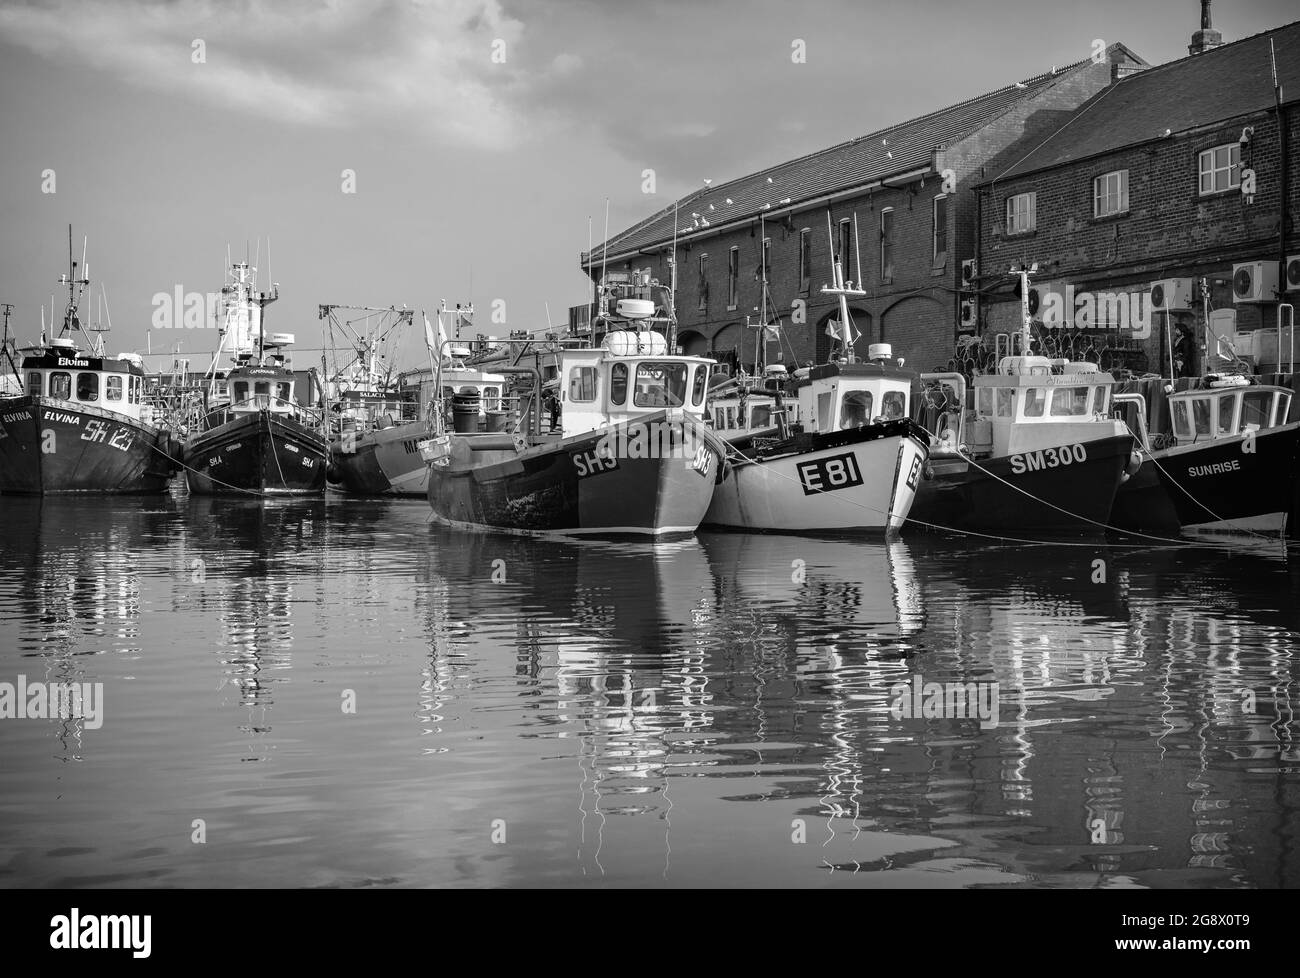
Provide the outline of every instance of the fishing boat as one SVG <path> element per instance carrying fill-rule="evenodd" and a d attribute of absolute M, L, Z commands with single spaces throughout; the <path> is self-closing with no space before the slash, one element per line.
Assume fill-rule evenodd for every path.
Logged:
<path fill-rule="evenodd" d="M 921 374 L 923 383 L 946 388 L 952 409 L 942 415 L 931 443 L 927 477 L 918 493 L 910 518 L 922 526 L 990 533 L 1102 531 L 1106 526 L 1121 481 L 1137 469 L 1132 436 L 1125 424 L 1108 416 L 1115 379 L 1092 364 L 1028 355 L 1003 357 L 995 373 L 974 377 L 974 410 L 966 410 L 965 380 L 961 374 Z"/>
<path fill-rule="evenodd" d="M 270 496 L 298 496 L 324 493 L 328 460 L 328 442 L 320 412 L 298 402 L 297 389 L 304 381 L 292 369 L 283 351 L 294 343 L 293 334 L 265 334 L 264 307 L 279 298 L 277 284 L 268 292 L 258 292 L 253 277 L 255 271 L 246 261 L 231 264 L 228 281 L 221 292 L 221 344 L 214 358 L 209 387 L 202 412 L 191 428 L 185 447 L 184 462 L 190 492 L 201 495 Z M 216 376 L 215 366 L 222 349 L 228 349 L 234 363 L 224 377 Z"/>
<path fill-rule="evenodd" d="M 394 389 L 369 391 L 363 385 L 353 384 L 333 408 L 338 434 L 331 440 L 329 478 L 341 491 L 361 495 L 388 495 L 425 498 L 428 490 L 428 467 L 421 456 L 419 446 L 428 436 L 431 410 L 444 410 L 444 426 L 463 433 L 504 430 L 509 419 L 506 394 L 507 376 L 469 366 L 470 348 L 459 345 L 443 346 L 437 337 L 447 338 L 446 320 L 454 315 L 458 328 L 472 321 L 473 306 L 457 306 L 453 312 L 443 302 L 437 312 L 438 330 L 436 337 L 425 319 L 431 351 L 445 350 L 446 355 L 439 371 L 429 367 L 402 373 Z"/>
<path fill-rule="evenodd" d="M 1210 374 L 1190 389 L 1168 394 L 1173 437 L 1156 449 L 1146 425 L 1146 400 L 1139 394 L 1117 394 L 1114 411 L 1136 435 L 1142 460 L 1139 470 L 1119 488 L 1110 521 L 1119 528 L 1150 532 L 1238 532 L 1283 533 L 1294 497 L 1300 448 L 1300 422 L 1287 422 L 1293 394 L 1289 388 L 1260 383 L 1241 374 Z"/>
<path fill-rule="evenodd" d="M 58 280 L 68 287 L 68 299 L 59 335 L 37 345 L 16 351 L 22 365 L 15 371 L 23 393 L 0 398 L 0 492 L 18 494 L 81 493 L 132 494 L 162 493 L 178 467 L 180 444 L 169 430 L 154 423 L 152 407 L 145 402 L 145 376 L 141 356 L 131 353 L 106 357 L 100 336 L 89 350 L 80 350 L 72 334 L 84 331 L 77 309 L 89 280 L 84 253 L 80 265 L 72 259 L 69 241 L 69 272 Z"/>
<path fill-rule="evenodd" d="M 796 372 L 797 400 L 805 425 L 781 426 L 776 437 L 754 436 L 732 440 L 729 460 L 705 520 L 708 525 L 762 531 L 895 531 L 901 528 L 911 508 L 929 450 L 928 433 L 910 418 L 910 401 L 915 375 L 891 363 L 889 344 L 873 344 L 869 351 L 871 362 L 826 364 Z"/>
<path fill-rule="evenodd" d="M 541 379 L 535 367 L 499 366 L 498 372 L 530 374 L 535 382 L 525 416 L 528 432 L 480 433 L 439 430 L 421 449 L 429 466 L 428 499 L 437 521 L 466 528 L 571 535 L 666 537 L 693 533 L 709 508 L 724 450 L 703 420 L 712 359 L 669 354 L 667 336 L 650 326 L 671 322 L 670 317 L 656 316 L 656 302 L 642 296 L 659 284 L 641 280 L 634 282 L 601 280 L 597 325 L 605 334 L 602 345 L 565 348 L 558 353 L 561 430 L 541 433 Z M 434 411 L 435 427 L 443 426 L 443 406 Z"/>
<path fill-rule="evenodd" d="M 822 290 L 838 297 L 844 354 L 840 361 L 795 371 L 795 401 L 802 424 L 789 424 L 783 410 L 771 415 L 778 427 L 774 438 L 756 434 L 729 439 L 729 460 L 704 521 L 709 525 L 759 531 L 898 531 L 910 512 L 929 448 L 929 434 L 910 418 L 911 396 L 915 375 L 890 362 L 892 350 L 887 343 L 869 347 L 869 362 L 857 363 L 853 350 L 854 332 L 846 297 L 863 294 L 845 282 L 840 258 L 833 260 L 834 284 Z M 779 385 L 773 385 L 772 404 L 784 406 Z M 752 414 L 741 419 L 752 424 Z"/>
<path fill-rule="evenodd" d="M 783 364 L 770 364 L 758 375 L 740 374 L 734 377 L 718 376 L 711 387 L 708 400 L 709 414 L 715 431 L 728 442 L 775 434 L 779 426 L 779 417 L 792 426 L 800 421 L 798 397 L 791 396 L 790 378 Z"/>

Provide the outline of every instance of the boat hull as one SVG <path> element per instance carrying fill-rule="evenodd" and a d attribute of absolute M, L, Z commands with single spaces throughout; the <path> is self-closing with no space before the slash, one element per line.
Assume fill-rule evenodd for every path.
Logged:
<path fill-rule="evenodd" d="M 1300 447 L 1300 421 L 1256 433 L 1249 439 L 1243 435 L 1156 451 L 1118 494 L 1112 521 L 1123 528 L 1148 531 L 1178 529 L 1194 532 L 1283 532 L 1293 503 Z"/>
<path fill-rule="evenodd" d="M 912 522 L 932 528 L 1015 535 L 1020 532 L 1101 532 L 1107 524 L 1121 479 L 1131 457 L 1132 437 L 1126 433 L 1053 449 L 977 460 L 977 465 L 959 457 L 930 455 L 933 476 L 921 483 L 909 517 Z"/>
<path fill-rule="evenodd" d="M 704 522 L 708 525 L 747 530 L 785 532 L 851 530 L 885 532 L 901 529 L 910 511 L 928 452 L 924 432 L 904 420 L 811 437 L 803 450 L 764 456 L 739 450 L 750 459 L 731 464 L 717 489 Z"/>
<path fill-rule="evenodd" d="M 419 443 L 427 438 L 427 428 L 421 421 L 365 433 L 357 437 L 351 451 L 345 450 L 344 440 L 335 440 L 330 447 L 330 479 L 341 491 L 358 495 L 387 495 L 422 498 L 427 496 L 428 467 L 420 455 Z"/>
<path fill-rule="evenodd" d="M 696 448 L 691 454 L 656 453 L 655 457 L 632 457 L 640 452 L 609 448 L 630 445 L 629 428 L 665 423 L 663 414 L 633 423 L 572 436 L 557 443 L 517 452 L 510 447 L 510 435 L 445 435 L 446 454 L 429 465 L 428 497 L 435 519 L 454 526 L 527 533 L 584 536 L 673 536 L 693 533 L 705 515 L 712 498 L 722 459 L 715 442 L 694 421 L 684 423 Z"/>
<path fill-rule="evenodd" d="M 0 406 L 0 493 L 38 495 L 60 493 L 153 494 L 164 492 L 178 465 L 176 446 L 167 432 L 109 411 L 42 397 L 26 396 L 6 399 Z"/>
<path fill-rule="evenodd" d="M 324 493 L 329 447 L 322 434 L 291 419 L 263 411 L 237 416 L 223 424 L 194 436 L 186 446 L 185 459 L 187 482 L 191 493 L 200 495 L 271 496 L 314 495 Z"/>

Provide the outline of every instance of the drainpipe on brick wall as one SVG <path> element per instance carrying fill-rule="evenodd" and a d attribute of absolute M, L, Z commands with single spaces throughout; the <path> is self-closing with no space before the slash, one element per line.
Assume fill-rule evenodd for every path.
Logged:
<path fill-rule="evenodd" d="M 979 284 L 980 276 L 984 273 L 982 262 L 982 233 L 983 229 L 982 208 L 984 193 L 983 188 L 976 188 L 976 210 L 975 269 L 975 278 L 972 283 L 975 307 L 975 331 L 977 336 L 983 335 L 980 327 L 981 295 Z M 960 295 L 958 301 L 958 310 L 960 310 Z M 954 352 L 956 348 L 956 341 L 954 336 Z"/>

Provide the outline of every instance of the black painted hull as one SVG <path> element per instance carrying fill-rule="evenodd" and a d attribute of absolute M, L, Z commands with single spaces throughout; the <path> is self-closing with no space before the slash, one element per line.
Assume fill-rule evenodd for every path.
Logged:
<path fill-rule="evenodd" d="M 909 523 L 924 528 L 951 529 L 1014 536 L 1024 532 L 1072 533 L 1084 532 L 1099 533 L 1106 527 L 1125 467 L 1129 464 L 1133 438 L 1126 434 L 1085 442 L 1086 460 L 1027 470 L 1020 455 L 978 460 L 978 466 L 933 454 L 930 458 L 934 476 L 921 482 L 909 516 Z"/>
<path fill-rule="evenodd" d="M 198 495 L 263 496 L 319 495 L 325 491 L 328 457 L 328 445 L 323 435 L 288 418 L 264 412 L 240 415 L 224 424 L 194 436 L 186 446 L 184 462 L 190 492 Z"/>
<path fill-rule="evenodd" d="M 164 492 L 177 467 L 176 452 L 169 433 L 107 411 L 41 397 L 24 396 L 0 401 L 0 493 L 39 495 L 58 493 L 151 494 Z"/>
<path fill-rule="evenodd" d="M 435 518 L 450 525 L 526 533 L 608 536 L 673 536 L 693 533 L 704 517 L 712 498 L 722 460 L 717 448 L 706 444 L 695 457 L 615 458 L 615 465 L 597 461 L 598 447 L 608 432 L 598 431 L 570 437 L 556 444 L 518 454 L 512 451 L 471 452 L 468 445 L 509 442 L 509 436 L 451 436 L 452 454 L 444 463 L 435 461 L 429 466 L 428 497 Z M 644 424 L 656 423 L 656 416 L 641 420 Z"/>
<path fill-rule="evenodd" d="M 1112 520 L 1123 528 L 1149 531 L 1180 529 L 1229 532 L 1238 531 L 1282 531 L 1294 500 L 1300 445 L 1300 423 L 1293 423 L 1254 434 L 1252 441 L 1240 436 L 1156 451 L 1118 494 Z"/>

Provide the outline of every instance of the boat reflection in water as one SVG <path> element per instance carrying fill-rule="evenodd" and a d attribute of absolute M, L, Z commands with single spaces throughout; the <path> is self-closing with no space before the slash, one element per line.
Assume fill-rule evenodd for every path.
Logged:
<path fill-rule="evenodd" d="M 1284 546 L 997 545 L 934 536 L 881 540 L 706 533 L 675 543 L 568 542 L 460 532 L 431 524 L 420 501 L 336 499 L 257 501 L 170 498 L 0 499 L 0 676 L 105 683 L 104 726 L 33 720 L 0 723 L 8 811 L 0 858 L 16 882 L 165 885 L 709 885 L 1285 887 L 1300 885 L 1297 703 L 1300 565 Z M 952 687 L 996 695 L 997 717 L 947 708 Z M 221 861 L 177 829 L 197 817 L 220 829 Z M 939 710 L 912 709 L 909 689 L 944 688 Z M 63 791 L 56 819 L 47 800 Z"/>

